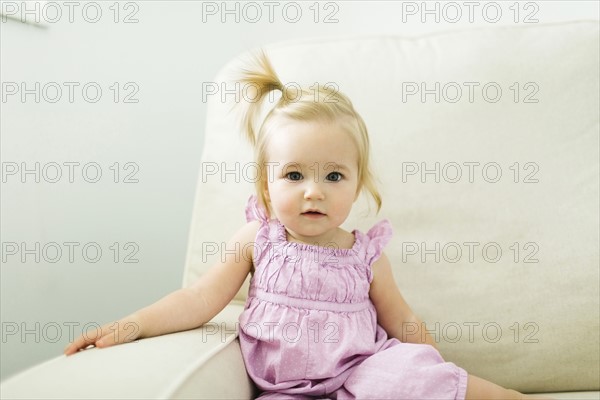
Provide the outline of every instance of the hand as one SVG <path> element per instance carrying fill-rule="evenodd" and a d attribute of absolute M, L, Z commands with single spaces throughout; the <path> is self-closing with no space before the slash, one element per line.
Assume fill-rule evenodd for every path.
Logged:
<path fill-rule="evenodd" d="M 89 330 L 77 338 L 64 348 L 64 354 L 68 356 L 76 353 L 81 350 L 85 350 L 89 345 L 93 345 L 98 348 L 104 348 L 117 344 L 131 342 L 141 337 L 141 325 L 140 320 L 134 313 L 133 315 L 107 324 L 99 328 Z"/>

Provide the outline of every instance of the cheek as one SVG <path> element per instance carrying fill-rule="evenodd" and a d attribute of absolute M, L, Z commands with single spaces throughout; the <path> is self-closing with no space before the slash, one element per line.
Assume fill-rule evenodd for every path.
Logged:
<path fill-rule="evenodd" d="M 341 212 L 342 210 L 347 211 L 352 208 L 352 206 L 357 196 L 357 190 L 356 186 L 352 184 L 348 184 L 339 194 L 341 194 L 336 198 L 337 208 L 338 206 Z"/>
<path fill-rule="evenodd" d="M 273 206 L 281 210 L 285 210 L 289 205 L 289 199 L 291 195 L 289 188 L 286 188 L 284 183 L 280 181 L 276 181 L 269 184 L 269 197 L 271 202 Z"/>

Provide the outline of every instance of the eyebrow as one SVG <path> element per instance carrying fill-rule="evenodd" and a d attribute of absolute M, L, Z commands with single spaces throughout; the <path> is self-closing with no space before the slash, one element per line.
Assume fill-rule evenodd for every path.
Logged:
<path fill-rule="evenodd" d="M 344 164 L 340 164 L 331 162 L 333 163 L 330 164 L 334 164 L 335 168 L 336 166 L 335 170 L 349 171 L 349 168 Z"/>
<path fill-rule="evenodd" d="M 327 170 L 337 171 L 338 170 L 346 171 L 346 172 L 350 170 L 351 169 L 344 164 L 342 164 L 334 162 L 326 162 L 323 167 Z M 315 163 L 309 164 L 300 163 L 296 162 L 292 162 L 288 163 L 283 163 L 282 166 L 284 167 L 291 168 L 296 167 L 312 169 L 310 168 L 315 165 Z"/>

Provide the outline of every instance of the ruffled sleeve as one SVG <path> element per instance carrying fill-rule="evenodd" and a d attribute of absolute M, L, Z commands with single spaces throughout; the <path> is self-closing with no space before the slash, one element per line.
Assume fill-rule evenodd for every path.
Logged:
<path fill-rule="evenodd" d="M 259 204 L 256 195 L 251 195 L 248 199 L 245 212 L 247 222 L 255 221 L 259 221 L 260 225 L 257 231 L 254 243 L 253 262 L 255 270 L 260 265 L 261 261 L 264 257 L 269 257 L 270 251 L 267 251 L 270 241 L 270 223 L 266 211 L 263 206 Z"/>
<path fill-rule="evenodd" d="M 366 250 L 365 260 L 368 266 L 368 277 L 370 283 L 372 280 L 372 272 L 370 267 L 381 255 L 384 248 L 390 240 L 393 234 L 391 223 L 386 219 L 377 223 L 365 234 L 368 239 L 368 242 Z"/>
<path fill-rule="evenodd" d="M 251 195 L 248 200 L 245 211 L 246 218 L 247 222 L 257 220 L 263 222 L 268 222 L 268 218 L 264 207 L 259 204 L 257 199 L 255 195 Z"/>

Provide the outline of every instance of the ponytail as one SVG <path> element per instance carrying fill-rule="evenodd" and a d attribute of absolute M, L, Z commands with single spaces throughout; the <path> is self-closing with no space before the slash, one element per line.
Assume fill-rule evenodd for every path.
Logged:
<path fill-rule="evenodd" d="M 241 106 L 245 108 L 242 112 L 242 119 L 241 121 L 242 129 L 250 143 L 254 146 L 257 142 L 257 130 L 256 123 L 260 113 L 260 107 L 265 96 L 270 92 L 274 90 L 280 90 L 284 94 L 284 86 L 275 72 L 265 52 L 261 49 L 258 53 L 253 54 L 250 67 L 249 69 L 242 69 L 241 75 L 237 80 L 244 89 L 249 86 L 256 90 L 256 96 L 250 101 L 243 99 Z"/>

